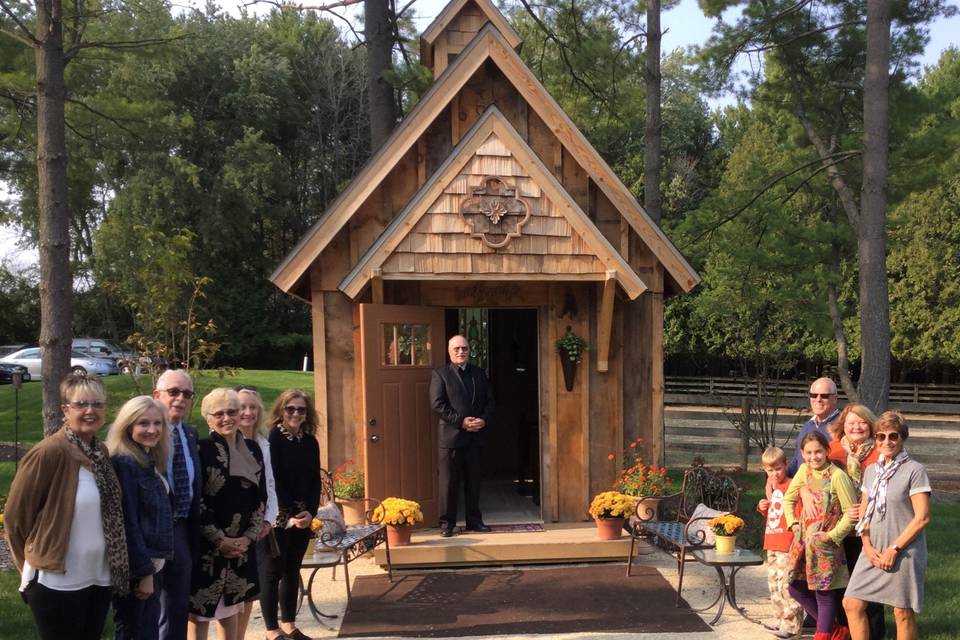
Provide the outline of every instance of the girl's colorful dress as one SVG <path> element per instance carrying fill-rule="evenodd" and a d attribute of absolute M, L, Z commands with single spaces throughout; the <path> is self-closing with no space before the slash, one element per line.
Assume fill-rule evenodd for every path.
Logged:
<path fill-rule="evenodd" d="M 802 522 L 802 538 L 804 558 L 804 571 L 794 578 L 806 579 L 809 589 L 818 591 L 839 589 L 845 587 L 849 578 L 842 542 L 844 538 L 853 528 L 855 523 L 844 513 L 856 500 L 856 492 L 850 479 L 843 470 L 832 464 L 820 470 L 810 468 L 807 464 L 802 464 L 791 482 L 784 499 L 784 506 L 788 528 L 797 520 L 794 512 L 802 486 L 806 486 L 817 503 L 817 512 L 814 518 Z M 822 531 L 829 535 L 829 540 L 814 539 L 815 534 Z"/>

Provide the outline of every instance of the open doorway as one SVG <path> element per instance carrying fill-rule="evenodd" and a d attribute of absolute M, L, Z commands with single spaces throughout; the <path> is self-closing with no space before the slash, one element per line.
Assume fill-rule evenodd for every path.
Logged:
<path fill-rule="evenodd" d="M 491 383 L 496 401 L 496 412 L 486 445 L 480 504 L 485 523 L 496 524 L 542 522 L 540 503 L 540 452 L 538 326 L 536 309 L 448 309 L 447 314 L 447 336 L 462 332 L 471 343 L 471 362 L 485 369 Z"/>

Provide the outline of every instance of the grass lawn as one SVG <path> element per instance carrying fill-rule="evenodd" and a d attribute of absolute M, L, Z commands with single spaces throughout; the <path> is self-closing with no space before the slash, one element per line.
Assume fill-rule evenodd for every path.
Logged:
<path fill-rule="evenodd" d="M 277 396 L 286 388 L 297 387 L 305 389 L 312 395 L 313 391 L 313 372 L 292 371 L 239 370 L 238 375 L 222 377 L 218 371 L 209 371 L 194 377 L 195 388 L 198 393 L 191 416 L 188 421 L 206 430 L 199 415 L 200 398 L 215 387 L 243 384 L 257 386 L 268 410 Z M 33 443 L 42 439 L 41 406 L 41 383 L 36 381 L 25 384 L 20 392 L 19 407 L 19 438 L 21 442 Z M 102 377 L 107 388 L 108 400 L 107 425 L 111 422 L 118 409 L 127 399 L 152 391 L 152 379 L 146 375 L 140 377 L 138 389 L 133 377 L 126 375 Z M 13 385 L 0 386 L 0 442 L 14 442 L 15 401 Z"/>

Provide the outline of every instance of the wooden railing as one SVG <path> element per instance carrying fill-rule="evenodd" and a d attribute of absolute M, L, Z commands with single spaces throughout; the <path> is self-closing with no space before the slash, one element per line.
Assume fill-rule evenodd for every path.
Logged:
<path fill-rule="evenodd" d="M 671 404 L 701 404 L 705 402 L 723 405 L 739 405 L 742 397 L 756 397 L 758 381 L 754 379 L 741 378 L 666 376 L 666 403 Z M 890 390 L 890 408 L 939 413 L 948 412 L 952 413 L 960 411 L 960 385 L 892 383 Z M 767 381 L 767 393 L 772 396 L 775 391 L 781 399 L 780 404 L 785 407 L 806 406 L 808 399 L 809 381 L 782 381 L 777 382 Z M 841 402 L 848 400 L 840 388 L 839 393 Z"/>

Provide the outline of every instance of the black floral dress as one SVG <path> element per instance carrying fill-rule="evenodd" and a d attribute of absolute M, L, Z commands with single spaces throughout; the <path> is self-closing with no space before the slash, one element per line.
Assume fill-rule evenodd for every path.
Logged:
<path fill-rule="evenodd" d="M 239 558 L 226 558 L 220 554 L 219 546 L 224 537 L 248 537 L 254 544 L 258 538 L 263 519 L 266 499 L 266 488 L 263 473 L 263 458 L 261 450 L 255 441 L 239 438 L 249 449 L 259 464 L 257 485 L 243 477 L 229 475 L 229 448 L 224 438 L 212 431 L 210 437 L 199 442 L 202 484 L 200 520 L 202 537 L 201 555 L 194 563 L 190 604 L 191 613 L 211 619 L 221 598 L 227 606 L 251 600 L 259 594 L 259 584 L 256 564 L 249 561 L 249 554 Z"/>

